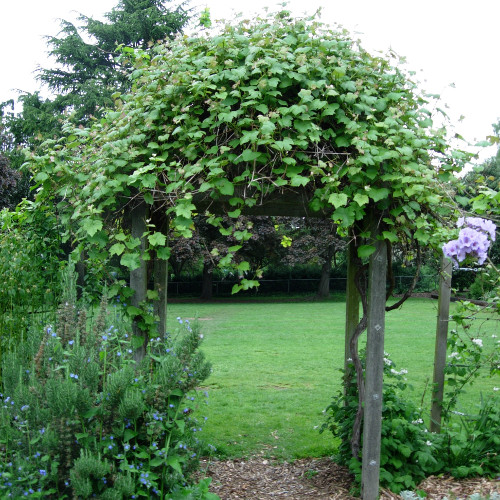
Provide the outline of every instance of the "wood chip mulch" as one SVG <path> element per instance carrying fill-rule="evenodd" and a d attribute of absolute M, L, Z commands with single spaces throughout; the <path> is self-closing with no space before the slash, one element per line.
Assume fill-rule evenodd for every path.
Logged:
<path fill-rule="evenodd" d="M 297 460 L 292 463 L 278 461 L 262 457 L 254 457 L 249 459 L 221 460 L 202 460 L 201 474 L 212 479 L 210 491 L 216 494 L 223 500 L 260 500 L 277 499 L 304 500 L 308 499 L 331 500 L 354 500 L 359 497 L 351 496 L 352 477 L 346 468 L 338 465 L 327 458 Z M 496 493 L 500 494 L 500 478 L 490 481 L 483 478 L 459 480 L 447 477 L 429 477 L 417 488 L 426 492 L 428 499 L 441 500 L 446 497 L 453 499 L 466 498 L 474 493 L 489 494 Z M 396 500 L 402 497 L 383 489 L 380 496 L 380 500 Z"/>

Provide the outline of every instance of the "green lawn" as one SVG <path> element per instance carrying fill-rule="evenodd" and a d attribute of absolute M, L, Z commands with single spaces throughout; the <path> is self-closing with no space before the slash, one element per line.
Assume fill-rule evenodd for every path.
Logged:
<path fill-rule="evenodd" d="M 322 412 L 340 386 L 340 369 L 343 365 L 344 343 L 344 315 L 345 305 L 343 301 L 314 302 L 316 301 L 260 303 L 249 302 L 170 304 L 168 321 L 174 323 L 176 317 L 200 319 L 205 340 L 202 348 L 213 365 L 213 373 L 206 382 L 206 389 L 209 394 L 208 405 L 199 407 L 197 417 L 209 417 L 200 435 L 222 453 L 232 457 L 245 456 L 262 451 L 275 457 L 288 458 L 329 455 L 335 451 L 336 444 L 330 433 L 319 434 L 318 428 L 323 422 Z M 411 299 L 401 309 L 388 313 L 386 321 L 386 349 L 399 369 L 408 368 L 408 381 L 416 387 L 411 397 L 420 401 L 427 379 L 432 378 L 437 302 L 427 299 Z M 495 381 L 490 381 L 474 386 L 475 398 L 481 390 L 491 390 Z M 429 390 L 426 396 L 426 405 L 430 398 Z M 497 328 L 497 321 L 491 323 L 493 328 Z"/>

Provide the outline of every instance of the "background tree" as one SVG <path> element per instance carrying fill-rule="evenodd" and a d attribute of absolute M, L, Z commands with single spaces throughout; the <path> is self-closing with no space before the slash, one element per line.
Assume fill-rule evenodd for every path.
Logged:
<path fill-rule="evenodd" d="M 120 0 L 116 7 L 105 15 L 106 21 L 95 20 L 83 14 L 79 15 L 80 27 L 66 20 L 61 21 L 61 34 L 47 37 L 49 53 L 55 60 L 56 68 L 40 69 L 38 77 L 52 92 L 57 94 L 56 104 L 73 114 L 77 122 L 86 122 L 92 117 L 100 117 L 105 109 L 113 107 L 114 103 L 112 96 L 115 92 L 126 92 L 130 87 L 129 72 L 130 66 L 125 58 L 118 58 L 117 46 L 140 48 L 147 51 L 155 42 L 174 37 L 181 32 L 188 20 L 188 13 L 180 6 L 171 11 L 167 7 L 171 0 Z"/>
<path fill-rule="evenodd" d="M 343 253 L 346 247 L 346 242 L 338 236 L 337 227 L 330 219 L 306 218 L 279 218 L 279 221 L 285 225 L 285 233 L 291 237 L 291 244 L 287 247 L 283 261 L 292 267 L 298 264 L 314 264 L 320 267 L 321 271 L 320 281 L 318 286 L 317 295 L 320 298 L 328 297 L 330 290 L 330 276 L 332 265 L 337 266 L 337 255 L 341 252 Z"/>
<path fill-rule="evenodd" d="M 11 168 L 10 167 L 9 158 L 0 153 L 0 209 L 7 208 L 12 208 L 17 204 L 15 200 L 16 198 L 16 189 L 21 176 L 19 172 Z"/>
<path fill-rule="evenodd" d="M 82 14 L 77 19 L 82 23 L 78 26 L 66 20 L 61 21 L 62 30 L 59 36 L 47 36 L 49 53 L 55 61 L 55 67 L 38 69 L 38 79 L 45 85 L 53 97 L 45 98 L 38 92 L 20 94 L 15 105 L 14 99 L 0 104 L 0 129 L 3 154 L 9 158 L 10 167 L 18 170 L 25 160 L 21 150 L 27 148 L 33 151 L 45 140 L 60 137 L 64 123 L 69 120 L 76 124 L 87 124 L 90 119 L 100 117 L 105 109 L 114 107 L 113 92 L 126 92 L 131 86 L 129 77 L 130 65 L 125 58 L 120 58 L 117 49 L 118 45 L 133 48 L 140 47 L 147 51 L 156 41 L 174 37 L 181 32 L 188 20 L 188 13 L 180 5 L 172 10 L 167 9 L 168 0 L 119 0 L 118 5 L 105 15 L 106 21 L 99 21 Z M 19 202 L 21 198 L 29 196 L 29 178 L 25 174 L 18 186 L 19 192 L 12 203 Z M 20 107 L 17 113 L 15 107 Z"/>

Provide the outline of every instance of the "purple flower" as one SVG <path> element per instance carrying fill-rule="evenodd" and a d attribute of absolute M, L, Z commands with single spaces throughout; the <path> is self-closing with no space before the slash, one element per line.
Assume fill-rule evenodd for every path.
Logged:
<path fill-rule="evenodd" d="M 459 263 L 465 260 L 467 256 L 477 259 L 478 264 L 481 265 L 485 262 L 490 244 L 490 240 L 495 242 L 495 234 L 496 226 L 491 221 L 475 217 L 468 218 L 459 218 L 456 225 L 461 228 L 458 239 L 450 241 L 443 246 L 443 254 L 454 261 L 454 265 L 457 267 Z"/>

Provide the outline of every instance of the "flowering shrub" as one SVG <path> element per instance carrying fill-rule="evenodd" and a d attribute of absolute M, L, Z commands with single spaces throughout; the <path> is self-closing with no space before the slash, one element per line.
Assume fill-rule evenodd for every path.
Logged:
<path fill-rule="evenodd" d="M 407 369 L 397 370 L 393 361 L 386 353 L 384 360 L 384 390 L 382 415 L 380 484 L 396 493 L 408 488 L 414 488 L 422 479 L 439 470 L 440 465 L 435 457 L 435 435 L 428 432 L 421 415 L 422 410 L 416 407 L 408 396 L 409 387 L 406 382 Z M 321 430 L 330 430 L 334 436 L 341 438 L 341 442 L 336 459 L 342 465 L 348 465 L 355 476 L 356 484 L 361 485 L 361 457 L 352 457 L 350 443 L 352 435 L 353 424 L 358 404 L 357 388 L 353 380 L 346 394 L 341 391 L 335 395 L 331 403 L 326 410 L 326 421 Z"/>
<path fill-rule="evenodd" d="M 195 498 L 218 498 L 208 492 L 208 481 L 202 481 L 198 486 L 188 487 L 190 473 L 196 466 L 202 443 L 196 438 L 202 427 L 193 414 L 197 407 L 197 388 L 210 372 L 210 366 L 198 349 L 202 338 L 197 325 L 179 319 L 178 329 L 164 338 L 150 341 L 148 355 L 138 366 L 133 359 L 133 341 L 123 329 L 107 325 L 107 305 L 105 300 L 91 330 L 83 310 L 79 315 L 71 302 L 66 302 L 58 313 L 59 321 L 55 327 L 48 327 L 41 335 L 34 331 L 17 352 L 5 356 L 2 368 L 3 392 L 0 404 L 0 498 L 45 497 L 61 499 L 97 497 L 103 499 L 142 498 L 168 498 L 183 495 Z"/>
<path fill-rule="evenodd" d="M 459 342 L 454 334 L 452 347 L 457 354 L 452 356 L 448 371 L 451 391 L 447 393 L 448 399 L 445 408 L 441 434 L 429 433 L 422 417 L 422 409 L 417 407 L 408 393 L 410 388 L 406 382 L 407 369 L 398 370 L 387 354 L 384 359 L 384 386 L 381 439 L 380 484 L 397 494 L 405 489 L 414 488 L 422 480 L 431 474 L 446 473 L 461 477 L 484 475 L 493 476 L 498 472 L 500 465 L 500 405 L 499 397 L 494 395 L 482 398 L 478 413 L 471 409 L 466 414 L 455 411 L 458 396 L 477 374 L 475 366 L 481 363 L 478 354 L 482 348 L 481 338 L 472 338 L 473 352 L 470 356 L 465 353 L 466 347 L 458 347 Z M 326 420 L 320 431 L 329 430 L 341 440 L 336 459 L 338 463 L 349 466 L 359 487 L 361 480 L 361 457 L 352 457 L 350 443 L 358 401 L 356 384 L 350 383 L 346 394 L 339 390 L 326 410 Z M 470 367 L 463 372 L 464 365 L 459 363 L 471 363 Z M 491 373 L 498 373 L 498 357 L 495 367 Z"/>
<path fill-rule="evenodd" d="M 445 256 L 453 260 L 455 266 L 458 267 L 459 263 L 464 261 L 469 256 L 475 259 L 480 266 L 485 262 L 491 241 L 495 241 L 495 236 L 496 226 L 492 221 L 476 217 L 469 217 L 465 218 L 459 218 L 457 222 L 457 227 L 462 228 L 459 233 L 458 239 L 450 241 L 443 246 L 443 252 Z"/>

